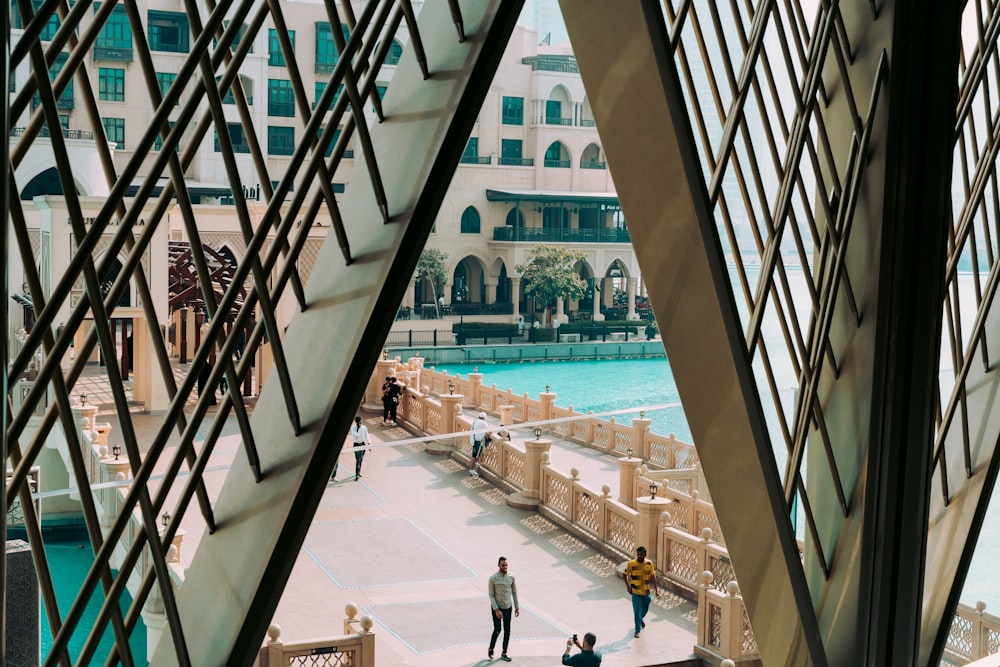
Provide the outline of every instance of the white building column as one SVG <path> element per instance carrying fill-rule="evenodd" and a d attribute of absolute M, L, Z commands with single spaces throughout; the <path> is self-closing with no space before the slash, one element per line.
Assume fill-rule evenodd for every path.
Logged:
<path fill-rule="evenodd" d="M 484 283 L 485 287 L 485 294 L 482 302 L 484 305 L 488 304 L 492 304 L 496 302 L 496 294 L 497 282 L 491 282 L 487 281 Z"/>
<path fill-rule="evenodd" d="M 517 319 L 520 315 L 519 303 L 520 295 L 520 287 L 521 277 L 510 276 L 510 280 L 512 307 L 512 321 L 517 321 Z"/>
<path fill-rule="evenodd" d="M 638 282 L 637 278 L 630 277 L 626 279 L 627 307 L 627 311 L 626 320 L 635 320 L 636 318 L 635 304 L 636 300 L 636 291 Z"/>
<path fill-rule="evenodd" d="M 563 297 L 556 297 L 556 310 L 554 320 L 557 320 L 561 323 L 567 320 L 564 314 L 564 304 L 565 302 Z"/>

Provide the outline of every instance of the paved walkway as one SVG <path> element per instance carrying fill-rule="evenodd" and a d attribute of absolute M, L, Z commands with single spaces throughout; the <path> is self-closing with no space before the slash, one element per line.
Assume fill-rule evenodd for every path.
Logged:
<path fill-rule="evenodd" d="M 631 603 L 614 562 L 537 513 L 514 510 L 506 505 L 506 493 L 483 479 L 469 476 L 465 466 L 452 458 L 430 455 L 404 428 L 382 426 L 380 415 L 363 415 L 375 442 L 387 445 L 367 452 L 360 480 L 354 481 L 354 455 L 347 447 L 341 456 L 337 480 L 328 486 L 273 620 L 281 626 L 284 643 L 341 635 L 345 604 L 354 603 L 375 621 L 377 667 L 427 667 L 505 664 L 486 657 L 491 625 L 485 585 L 501 554 L 505 556 L 517 581 L 522 615 L 514 619 L 509 653 L 516 666 L 558 665 L 568 636 L 595 631 L 605 667 L 658 665 L 690 657 L 696 638 L 696 605 L 666 592 L 653 603 L 642 638 L 632 638 Z M 552 463 L 561 469 L 579 468 L 582 481 L 598 490 L 605 482 L 617 490 L 618 466 L 613 456 L 557 440 L 551 450 Z M 238 428 L 227 426 L 210 465 L 225 465 L 239 450 Z M 140 439 L 160 426 L 161 417 L 134 414 Z M 201 537 L 199 527 L 189 526 L 184 550 L 195 548 Z M 104 403 L 98 379 L 90 376 L 93 403 Z M 224 476 L 221 471 L 205 477 L 213 496 Z M 411 440 L 410 444 L 389 445 L 398 440 Z M 102 409 L 102 420 L 114 417 Z"/>
<path fill-rule="evenodd" d="M 288 642 L 337 632 L 345 603 L 352 602 L 375 619 L 378 667 L 503 664 L 486 658 L 491 625 L 485 587 L 500 555 L 505 555 L 518 584 L 522 616 L 513 620 L 509 653 L 516 665 L 556 665 L 570 635 L 594 631 L 607 666 L 656 665 L 689 657 L 696 638 L 696 605 L 666 592 L 653 604 L 642 638 L 632 638 L 631 605 L 615 563 L 537 513 L 514 510 L 506 505 L 506 493 L 481 478 L 470 477 L 461 462 L 425 453 L 420 443 L 373 449 L 365 456 L 361 480 L 353 481 L 354 455 L 347 450 L 341 455 L 338 481 L 328 487 L 275 618 Z M 560 441 L 553 443 L 552 460 L 560 469 L 578 468 L 587 485 L 617 484 L 618 467 L 613 457 Z M 375 443 L 412 438 L 403 428 L 383 427 L 379 416 L 365 417 Z"/>

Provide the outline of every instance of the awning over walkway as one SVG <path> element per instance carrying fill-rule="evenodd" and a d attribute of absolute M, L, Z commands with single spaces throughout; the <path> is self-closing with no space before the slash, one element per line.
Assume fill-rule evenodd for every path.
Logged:
<path fill-rule="evenodd" d="M 502 190 L 496 189 L 486 189 L 487 201 L 508 202 L 547 202 L 585 204 L 595 204 L 618 208 L 619 204 L 617 194 L 613 192 L 587 192 L 507 189 Z"/>
<path fill-rule="evenodd" d="M 218 183 L 202 182 L 185 179 L 185 185 L 190 196 L 199 197 L 227 197 L 232 195 L 232 191 L 230 186 Z M 169 179 L 161 178 L 157 182 L 153 189 L 152 196 L 159 196 Z M 125 196 L 133 197 L 137 194 L 140 184 L 139 182 L 134 182 L 127 188 Z"/>

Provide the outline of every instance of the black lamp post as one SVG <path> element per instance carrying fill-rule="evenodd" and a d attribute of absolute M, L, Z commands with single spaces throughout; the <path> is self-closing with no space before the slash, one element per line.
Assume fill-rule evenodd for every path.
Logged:
<path fill-rule="evenodd" d="M 658 486 L 656 482 L 651 482 L 650 485 L 650 495 L 651 499 L 655 500 Z"/>
<path fill-rule="evenodd" d="M 540 439 L 541 433 L 542 435 L 542 431 L 541 427 L 537 426 L 536 426 L 534 430 L 534 435 L 535 433 L 536 440 Z"/>
<path fill-rule="evenodd" d="M 448 384 L 449 394 L 453 395 L 455 388 L 455 383 L 449 380 Z"/>
<path fill-rule="evenodd" d="M 121 452 L 121 446 L 116 444 L 112 446 L 112 452 L 116 461 L 119 460 L 119 456 Z"/>

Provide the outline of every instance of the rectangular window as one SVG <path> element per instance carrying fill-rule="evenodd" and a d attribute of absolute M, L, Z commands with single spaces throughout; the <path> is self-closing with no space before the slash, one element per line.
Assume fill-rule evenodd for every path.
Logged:
<path fill-rule="evenodd" d="M 233 153 L 250 153 L 250 149 L 243 127 L 240 123 L 227 123 L 227 129 L 230 140 L 233 146 Z M 221 152 L 221 148 L 218 133 L 218 128 L 215 132 L 214 148 L 215 152 Z"/>
<path fill-rule="evenodd" d="M 545 123 L 549 125 L 570 125 L 572 121 L 570 118 L 562 118 L 562 105 L 560 101 L 556 100 L 547 100 L 545 108 Z"/>
<path fill-rule="evenodd" d="M 523 97 L 510 97 L 504 96 L 502 99 L 502 124 L 507 125 L 523 125 Z"/>
<path fill-rule="evenodd" d="M 150 50 L 179 53 L 188 53 L 190 49 L 190 36 L 188 19 L 185 13 L 148 10 L 148 29 Z"/>
<path fill-rule="evenodd" d="M 94 47 L 94 60 L 108 60 L 129 62 L 133 61 L 133 54 L 132 33 L 125 8 L 119 5 L 114 8 L 98 35 Z M 94 2 L 94 8 L 95 14 L 100 7 L 102 3 Z"/>
<path fill-rule="evenodd" d="M 57 108 L 61 110 L 72 110 L 74 107 L 74 79 L 71 78 L 62 93 L 57 99 Z M 63 68 L 70 54 L 64 52 L 58 54 L 49 71 L 50 81 L 54 81 Z M 32 97 L 31 110 L 37 109 L 41 104 L 40 97 L 37 93 Z"/>
<path fill-rule="evenodd" d="M 158 151 L 162 149 L 163 141 L 162 137 L 159 135 L 157 135 L 154 142 L 154 150 Z M 175 125 L 175 121 L 169 121 L 169 126 L 171 131 Z M 179 152 L 180 148 L 179 143 L 175 148 L 175 152 Z"/>
<path fill-rule="evenodd" d="M 238 29 L 229 49 L 234 53 L 237 49 L 242 39 L 245 35 L 248 29 L 248 25 L 244 24 Z M 223 20 L 224 31 L 228 29 L 231 23 L 229 20 Z M 217 48 L 219 41 L 216 36 L 213 40 L 213 46 Z M 253 45 L 251 44 L 247 53 L 253 53 Z"/>
<path fill-rule="evenodd" d="M 268 30 L 268 48 L 269 60 L 268 64 L 271 66 L 286 67 L 286 62 L 280 44 L 277 31 L 273 28 Z M 293 51 L 295 47 L 295 31 L 288 31 L 288 35 Z"/>
<path fill-rule="evenodd" d="M 177 73 L 161 72 L 156 72 L 156 79 L 159 85 L 161 96 L 166 96 L 167 92 L 177 78 Z M 179 97 L 176 103 L 179 106 Z"/>
<path fill-rule="evenodd" d="M 335 131 L 330 150 L 331 152 L 334 147 L 335 148 L 340 139 L 343 129 L 339 128 Z M 354 149 L 345 149 L 342 157 L 345 159 L 354 159 Z"/>
<path fill-rule="evenodd" d="M 313 106 L 314 110 L 318 105 L 321 97 L 328 85 L 326 81 L 317 81 L 315 84 L 315 94 Z M 344 84 L 338 84 L 337 92 L 335 94 L 329 105 L 328 109 L 332 109 L 337 100 L 343 92 Z"/>
<path fill-rule="evenodd" d="M 463 154 L 463 157 L 478 157 L 478 137 L 473 137 L 468 140 L 467 145 Z"/>
<path fill-rule="evenodd" d="M 114 118 L 104 117 L 102 120 L 107 140 L 114 143 L 117 149 L 124 149 L 125 145 L 125 120 L 122 118 Z"/>
<path fill-rule="evenodd" d="M 295 117 L 295 107 L 293 90 L 290 80 L 278 79 L 268 79 L 268 115 L 276 117 Z"/>
<path fill-rule="evenodd" d="M 295 147 L 294 142 L 294 128 L 290 127 L 268 126 L 268 139 L 267 148 L 269 155 L 276 156 L 289 156 L 293 155 Z"/>
<path fill-rule="evenodd" d="M 39 37 L 42 41 L 51 41 L 61 24 L 57 13 L 55 11 L 49 18 Z M 11 18 L 11 26 L 17 28 L 25 28 L 25 23 L 18 8 L 17 3 L 12 1 L 10 4 Z M 36 15 L 43 4 L 43 0 L 32 0 L 31 4 Z"/>
<path fill-rule="evenodd" d="M 499 159 L 499 164 L 510 166 L 533 166 L 533 159 L 522 157 L 522 140 L 501 139 L 501 155 Z"/>
<path fill-rule="evenodd" d="M 125 73 L 124 69 L 100 67 L 99 70 L 98 83 L 99 81 L 99 99 L 103 101 L 114 101 L 125 102 Z"/>
<path fill-rule="evenodd" d="M 315 72 L 326 73 L 332 72 L 337 61 L 337 50 L 332 35 L 332 30 L 330 24 L 325 22 L 317 22 L 315 25 L 316 36 L 315 55 Z"/>

